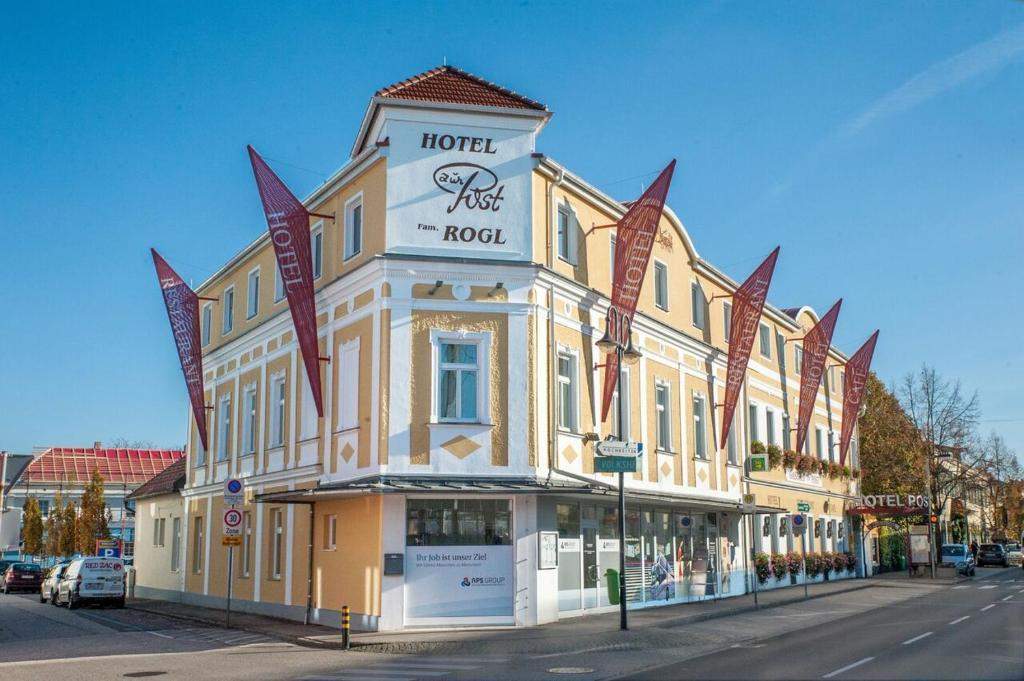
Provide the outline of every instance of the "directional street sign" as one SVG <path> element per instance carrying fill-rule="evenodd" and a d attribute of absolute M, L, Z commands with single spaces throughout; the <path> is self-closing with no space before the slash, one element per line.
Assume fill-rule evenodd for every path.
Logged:
<path fill-rule="evenodd" d="M 596 472 L 636 472 L 637 468 L 637 456 L 596 456 L 594 459 Z"/>
<path fill-rule="evenodd" d="M 603 456 L 610 456 L 625 457 L 629 456 L 634 457 L 642 455 L 643 451 L 643 443 L 637 442 L 623 442 L 615 440 L 604 440 L 597 443 L 597 453 Z"/>
<path fill-rule="evenodd" d="M 244 503 L 244 484 L 240 479 L 230 478 L 225 481 L 223 497 L 224 503 L 229 506 L 240 505 Z"/>
<path fill-rule="evenodd" d="M 792 516 L 792 527 L 794 535 L 802 535 L 806 529 L 806 517 L 802 514 L 796 514 Z"/>
<path fill-rule="evenodd" d="M 224 510 L 223 517 L 223 531 L 222 533 L 224 537 L 240 537 L 242 534 L 242 529 L 243 517 L 242 512 L 234 508 L 229 508 Z"/>
<path fill-rule="evenodd" d="M 804 513 L 808 512 L 811 510 L 809 502 L 798 501 L 797 506 L 797 511 Z"/>

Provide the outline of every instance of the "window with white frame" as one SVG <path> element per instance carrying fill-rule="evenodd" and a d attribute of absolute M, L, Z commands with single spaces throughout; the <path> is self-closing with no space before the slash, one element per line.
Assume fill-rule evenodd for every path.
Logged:
<path fill-rule="evenodd" d="M 166 518 L 153 518 L 153 530 L 152 547 L 165 547 L 165 532 Z"/>
<path fill-rule="evenodd" d="M 272 378 L 270 385 L 270 446 L 275 447 L 283 446 L 284 442 L 285 409 L 286 403 L 286 383 L 284 375 L 279 375 Z"/>
<path fill-rule="evenodd" d="M 318 436 L 319 416 L 316 407 L 309 378 L 307 372 L 300 372 L 297 378 L 301 383 L 301 396 L 299 422 L 299 436 L 301 440 L 307 440 Z"/>
<path fill-rule="evenodd" d="M 693 397 L 693 419 L 695 439 L 695 456 L 702 459 L 708 459 L 706 427 L 706 401 L 703 395 L 695 394 Z"/>
<path fill-rule="evenodd" d="M 251 385 L 246 387 L 243 393 L 242 415 L 243 421 L 242 446 L 242 455 L 250 455 L 255 453 L 256 447 L 256 425 L 257 421 L 256 400 L 257 395 L 255 385 Z"/>
<path fill-rule="evenodd" d="M 193 518 L 193 531 L 192 572 L 195 574 L 201 574 L 203 569 L 203 560 L 205 547 L 204 538 L 204 527 L 203 523 L 204 519 L 201 515 Z"/>
<path fill-rule="evenodd" d="M 706 303 L 703 291 L 698 282 L 691 282 L 691 299 L 692 321 L 693 325 L 697 328 L 704 329 L 705 325 L 705 311 Z"/>
<path fill-rule="evenodd" d="M 331 514 L 326 516 L 325 515 L 323 541 L 323 550 L 336 550 L 336 544 L 337 520 L 337 515 Z"/>
<path fill-rule="evenodd" d="M 172 517 L 172 540 L 170 562 L 170 570 L 177 573 L 180 569 L 181 535 L 181 517 Z"/>
<path fill-rule="evenodd" d="M 668 269 L 666 264 L 656 261 L 654 264 L 655 305 L 661 309 L 668 310 L 669 293 L 668 280 Z"/>
<path fill-rule="evenodd" d="M 771 409 L 766 408 L 765 412 L 766 420 L 766 437 L 768 445 L 774 445 L 777 443 L 776 434 L 775 411 Z"/>
<path fill-rule="evenodd" d="M 839 390 L 841 394 L 845 394 L 845 371 L 840 370 L 839 375 Z"/>
<path fill-rule="evenodd" d="M 828 458 L 830 462 L 834 462 L 836 460 L 835 449 L 835 444 L 834 431 L 829 430 L 827 434 L 828 454 Z"/>
<path fill-rule="evenodd" d="M 210 343 L 212 332 L 212 312 L 213 314 L 212 304 L 207 303 L 202 309 L 202 320 L 201 341 L 203 346 L 207 345 Z"/>
<path fill-rule="evenodd" d="M 558 424 L 560 428 L 574 432 L 577 430 L 577 407 L 576 360 L 573 354 L 566 352 L 559 352 L 557 357 L 558 379 L 558 411 L 559 415 Z"/>
<path fill-rule="evenodd" d="M 816 426 L 815 431 L 815 450 L 816 456 L 820 459 L 825 459 L 824 436 L 824 432 L 822 428 Z"/>
<path fill-rule="evenodd" d="M 570 211 L 568 206 L 559 206 L 557 210 L 557 254 L 560 259 L 571 262 L 571 232 L 570 234 L 572 220 Z"/>
<path fill-rule="evenodd" d="M 614 279 L 615 260 L 616 246 L 616 234 L 611 234 L 609 238 L 610 253 L 609 266 L 609 270 L 611 278 Z"/>
<path fill-rule="evenodd" d="M 347 202 L 345 206 L 344 260 L 348 260 L 361 252 L 362 248 L 363 222 L 363 206 L 362 193 Z"/>
<path fill-rule="evenodd" d="M 340 430 L 347 430 L 356 428 L 359 424 L 359 416 L 358 412 L 359 394 L 360 368 L 359 364 L 360 352 L 359 340 L 356 339 L 341 346 L 338 368 L 340 392 L 337 407 L 338 412 L 336 421 Z"/>
<path fill-rule="evenodd" d="M 800 375 L 802 370 L 803 354 L 802 346 L 798 345 L 795 348 L 795 354 L 794 371 L 796 375 Z"/>
<path fill-rule="evenodd" d="M 323 222 L 318 222 L 311 231 L 310 243 L 311 243 L 312 270 L 313 278 L 317 279 L 321 277 L 323 270 Z"/>
<path fill-rule="evenodd" d="M 249 577 L 251 570 L 253 539 L 252 514 L 248 511 L 243 511 L 243 538 L 241 568 L 242 577 Z"/>
<path fill-rule="evenodd" d="M 223 396 L 218 404 L 218 418 L 217 461 L 220 462 L 227 460 L 230 454 L 231 416 L 231 402 L 229 396 Z"/>
<path fill-rule="evenodd" d="M 259 311 L 259 290 L 260 276 L 259 267 L 248 272 L 247 283 L 247 318 L 250 319 L 256 316 Z"/>
<path fill-rule="evenodd" d="M 670 398 L 670 390 L 669 385 L 662 383 L 656 383 L 655 388 L 656 430 L 656 441 L 658 449 L 664 451 L 671 451 L 671 421 Z"/>
<path fill-rule="evenodd" d="M 445 338 L 437 342 L 437 417 L 440 422 L 475 422 L 479 420 L 481 361 L 481 351 L 476 341 Z"/>
<path fill-rule="evenodd" d="M 751 442 L 760 440 L 758 418 L 758 410 L 755 404 L 752 403 L 748 405 L 748 425 L 750 433 Z"/>
<path fill-rule="evenodd" d="M 275 265 L 274 269 L 275 275 L 274 302 L 277 303 L 284 299 L 286 294 L 285 291 L 283 279 L 281 275 L 279 267 Z"/>
<path fill-rule="evenodd" d="M 728 301 L 723 304 L 723 319 L 724 339 L 726 343 L 728 343 L 731 335 L 731 323 L 732 305 Z"/>
<path fill-rule="evenodd" d="M 270 570 L 272 579 L 280 579 L 282 572 L 283 551 L 284 547 L 283 542 L 284 537 L 283 512 L 281 508 L 271 509 L 271 522 L 272 534 L 271 541 Z"/>
<path fill-rule="evenodd" d="M 788 413 L 784 412 L 782 416 L 782 426 L 783 446 L 784 450 L 790 450 L 791 446 L 791 436 L 790 419 Z"/>
<path fill-rule="evenodd" d="M 222 309 L 222 335 L 227 334 L 233 329 L 233 315 L 234 293 L 234 287 L 229 287 L 224 291 L 222 299 L 223 308 Z"/>
<path fill-rule="evenodd" d="M 739 451 L 736 432 L 737 432 L 737 419 L 734 411 L 733 421 L 730 427 L 727 439 L 727 454 L 729 463 L 737 465 L 739 464 Z"/>
<path fill-rule="evenodd" d="M 760 354 L 766 358 L 771 358 L 771 329 L 767 324 L 761 323 L 759 326 L 759 346 Z"/>
<path fill-rule="evenodd" d="M 610 433 L 619 436 L 619 391 L 622 390 L 623 412 L 625 418 L 622 427 L 622 440 L 628 440 L 631 428 L 630 419 L 630 372 L 628 367 L 623 366 L 621 376 L 621 385 L 616 384 L 616 388 L 613 392 L 612 400 L 609 412 L 610 418 L 609 425 Z"/>

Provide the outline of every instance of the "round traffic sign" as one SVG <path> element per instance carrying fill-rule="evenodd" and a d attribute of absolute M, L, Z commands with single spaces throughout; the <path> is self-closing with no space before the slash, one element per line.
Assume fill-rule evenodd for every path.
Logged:
<path fill-rule="evenodd" d="M 239 527 L 242 523 L 242 513 L 236 509 L 233 508 L 225 510 L 223 520 L 225 526 L 231 528 Z"/>
<path fill-rule="evenodd" d="M 237 479 L 231 479 L 226 483 L 226 487 L 227 491 L 233 494 L 239 494 L 242 490 L 242 482 Z"/>
<path fill-rule="evenodd" d="M 805 521 L 805 517 L 799 514 L 793 516 L 792 521 L 795 526 L 802 526 Z"/>

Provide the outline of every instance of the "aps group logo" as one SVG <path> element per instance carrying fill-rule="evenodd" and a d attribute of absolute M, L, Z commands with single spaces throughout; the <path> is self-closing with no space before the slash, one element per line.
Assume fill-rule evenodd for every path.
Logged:
<path fill-rule="evenodd" d="M 506 576 L 496 576 L 474 577 L 464 576 L 459 585 L 464 588 L 479 586 L 503 586 L 506 582 Z"/>

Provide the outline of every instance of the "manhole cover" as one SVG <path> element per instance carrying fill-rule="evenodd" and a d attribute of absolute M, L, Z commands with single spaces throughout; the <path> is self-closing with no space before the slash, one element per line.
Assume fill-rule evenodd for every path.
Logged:
<path fill-rule="evenodd" d="M 550 673 L 559 674 L 584 674 L 593 672 L 595 669 L 583 667 L 557 667 L 546 670 Z"/>
<path fill-rule="evenodd" d="M 158 676 L 167 674 L 167 671 L 142 671 L 138 672 L 134 672 L 128 673 L 123 674 L 124 677 L 131 678 L 138 678 Z"/>

